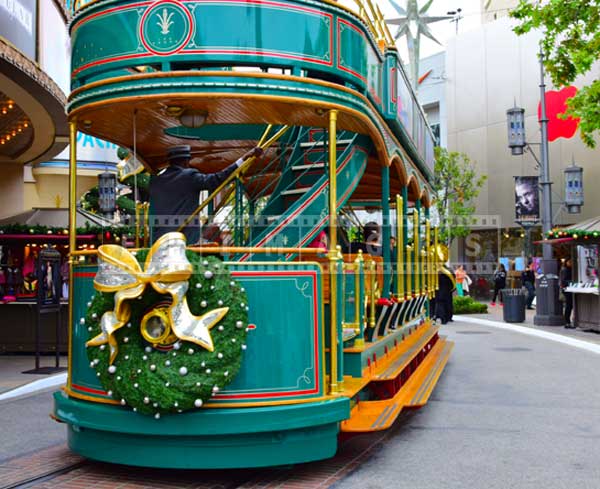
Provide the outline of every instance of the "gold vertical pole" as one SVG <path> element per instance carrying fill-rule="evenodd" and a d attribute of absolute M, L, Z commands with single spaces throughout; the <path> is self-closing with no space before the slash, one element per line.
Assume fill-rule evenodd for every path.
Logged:
<path fill-rule="evenodd" d="M 419 295 L 422 293 L 422 288 L 420 272 L 420 264 L 421 260 L 420 253 L 420 238 L 419 234 L 420 230 L 419 225 L 419 212 L 416 207 L 413 210 L 413 246 L 414 252 L 415 284 L 415 293 Z"/>
<path fill-rule="evenodd" d="M 338 325 L 337 303 L 338 299 L 337 294 L 337 268 L 338 261 L 337 238 L 337 187 L 336 183 L 337 175 L 337 137 L 336 135 L 337 111 L 332 109 L 329 113 L 329 232 L 329 250 L 328 254 L 330 269 L 330 351 L 331 358 L 330 365 L 330 394 L 336 393 L 338 389 L 337 379 L 338 375 L 337 355 Z"/>
<path fill-rule="evenodd" d="M 435 290 L 439 290 L 439 277 L 438 270 L 439 266 L 438 245 L 438 234 L 439 228 L 435 226 L 434 231 L 434 282 L 434 286 Z"/>
<path fill-rule="evenodd" d="M 376 314 L 376 293 L 375 289 L 376 279 L 376 273 L 377 273 L 375 261 L 371 260 L 369 263 L 370 281 L 370 302 L 369 325 L 372 329 L 376 326 L 376 322 L 375 318 Z"/>
<path fill-rule="evenodd" d="M 403 199 L 400 195 L 396 195 L 396 206 L 397 234 L 396 254 L 397 256 L 397 274 L 396 278 L 397 288 L 397 295 L 400 301 L 406 298 L 405 284 L 404 277 L 405 279 L 404 266 L 404 238 L 403 215 Z"/>
<path fill-rule="evenodd" d="M 406 251 L 405 249 L 406 259 L 406 270 L 411 275 L 407 275 L 408 284 L 407 285 L 407 296 L 410 291 L 410 295 L 413 296 L 415 291 L 413 277 L 412 248 L 410 245 L 406 245 Z"/>
<path fill-rule="evenodd" d="M 72 353 L 73 349 L 72 344 L 74 322 L 73 313 L 74 303 L 73 299 L 74 285 L 74 267 L 76 258 L 74 254 L 76 250 L 76 221 L 77 177 L 77 129 L 75 120 L 69 121 L 69 273 L 68 336 L 68 371 L 67 386 L 70 390 L 72 379 Z"/>
<path fill-rule="evenodd" d="M 432 287 L 432 278 L 431 255 L 431 247 L 430 243 L 431 239 L 431 226 L 430 219 L 426 219 L 425 226 L 425 236 L 426 268 L 426 286 L 427 292 L 429 297 L 431 297 Z"/>

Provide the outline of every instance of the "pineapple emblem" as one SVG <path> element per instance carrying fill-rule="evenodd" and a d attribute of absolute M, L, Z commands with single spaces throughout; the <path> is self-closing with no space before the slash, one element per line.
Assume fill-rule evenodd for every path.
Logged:
<path fill-rule="evenodd" d="M 168 13 L 166 8 L 163 7 L 162 14 L 156 14 L 159 20 L 157 24 L 161 29 L 161 33 L 164 35 L 168 35 L 171 26 L 174 22 L 170 19 L 173 17 L 173 13 Z"/>
<path fill-rule="evenodd" d="M 163 56 L 174 54 L 182 50 L 189 42 L 192 37 L 194 29 L 194 20 L 193 16 L 184 3 L 180 3 L 173 0 L 159 0 L 147 9 L 142 16 L 140 27 L 140 36 L 142 43 L 146 50 L 154 54 Z"/>

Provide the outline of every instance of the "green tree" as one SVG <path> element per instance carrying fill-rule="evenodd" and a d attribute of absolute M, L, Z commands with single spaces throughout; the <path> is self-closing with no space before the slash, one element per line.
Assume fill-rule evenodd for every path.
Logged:
<path fill-rule="evenodd" d="M 543 36 L 541 43 L 545 56 L 545 66 L 556 87 L 572 84 L 575 78 L 588 72 L 600 56 L 600 5 L 597 0 L 562 0 L 534 1 L 520 0 L 519 4 L 510 15 L 521 22 L 514 30 L 519 36 L 535 29 L 541 29 Z M 582 140 L 590 147 L 595 147 L 594 133 L 600 129 L 600 80 L 594 80 L 590 85 L 582 87 L 574 97 L 569 100 L 568 109 L 564 117 L 572 116 L 581 119 L 580 130 Z"/>
<path fill-rule="evenodd" d="M 435 151 L 435 175 L 433 184 L 436 209 L 440 219 L 440 241 L 449 244 L 457 237 L 466 237 L 469 233 L 474 220 L 472 216 L 475 211 L 473 200 L 478 196 L 487 176 L 483 175 L 478 176 L 475 169 L 475 163 L 470 160 L 466 154 L 457 152 L 450 152 L 444 148 L 437 147 Z"/>

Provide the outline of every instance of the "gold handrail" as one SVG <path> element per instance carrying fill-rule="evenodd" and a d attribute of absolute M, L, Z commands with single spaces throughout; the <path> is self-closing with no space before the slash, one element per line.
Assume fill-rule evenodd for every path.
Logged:
<path fill-rule="evenodd" d="M 191 246 L 186 249 L 194 252 L 201 253 L 208 253 L 231 254 L 235 253 L 276 254 L 310 254 L 315 255 L 320 254 L 324 254 L 323 250 L 316 248 L 294 248 L 290 247 L 286 248 L 280 247 L 263 247 L 259 248 L 255 247 L 251 247 L 201 246 Z M 99 252 L 96 250 L 77 250 L 69 253 L 74 256 L 88 256 L 95 255 Z M 128 248 L 128 251 L 135 252 L 145 249 L 143 248 Z"/>
<path fill-rule="evenodd" d="M 397 282 L 397 289 L 396 291 L 398 299 L 402 301 L 406 298 L 404 262 L 404 237 L 403 214 L 404 209 L 403 206 L 403 199 L 400 195 L 396 195 L 396 210 L 397 232 L 396 254 L 397 262 L 396 278 Z"/>
<path fill-rule="evenodd" d="M 245 160 L 242 164 L 205 199 L 183 223 L 178 229 L 179 232 L 186 228 L 193 220 L 195 216 L 201 212 L 223 189 L 225 187 L 243 173 L 250 164 L 256 159 L 253 155 Z M 268 148 L 282 136 L 289 128 L 289 126 L 285 125 L 280 130 L 261 146 L 257 146 L 264 150 Z M 271 127 L 270 124 L 260 140 L 260 142 L 263 142 Z"/>

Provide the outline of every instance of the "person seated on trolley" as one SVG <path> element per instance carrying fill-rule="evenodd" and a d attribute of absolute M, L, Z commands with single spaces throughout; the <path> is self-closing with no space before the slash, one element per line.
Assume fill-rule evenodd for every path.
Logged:
<path fill-rule="evenodd" d="M 262 148 L 256 147 L 246 153 L 236 161 L 221 171 L 208 174 L 203 173 L 194 168 L 190 168 L 191 150 L 189 145 L 183 145 L 170 148 L 167 155 L 169 166 L 151 179 L 149 191 L 152 212 L 154 217 L 153 242 L 164 234 L 177 230 L 182 222 L 195 211 L 199 204 L 199 193 L 204 190 L 213 191 L 233 173 L 250 156 L 260 157 L 263 153 Z M 192 223 L 183 230 L 189 244 L 196 244 L 200 239 L 200 228 Z"/>

